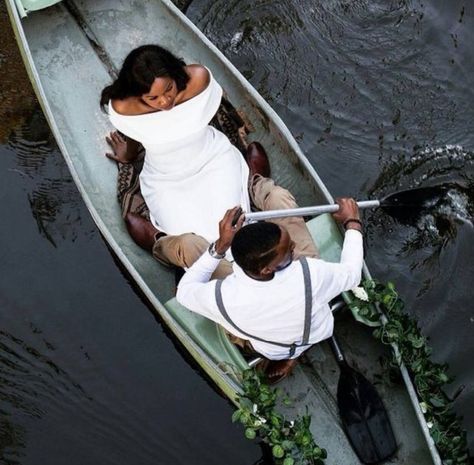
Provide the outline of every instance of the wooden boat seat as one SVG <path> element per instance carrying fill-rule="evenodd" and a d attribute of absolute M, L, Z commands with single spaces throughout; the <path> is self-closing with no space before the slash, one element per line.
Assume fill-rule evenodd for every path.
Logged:
<path fill-rule="evenodd" d="M 38 10 L 46 8 L 60 2 L 62 0 L 15 0 L 16 6 L 21 18 L 22 17 L 25 17 L 29 12 Z"/>

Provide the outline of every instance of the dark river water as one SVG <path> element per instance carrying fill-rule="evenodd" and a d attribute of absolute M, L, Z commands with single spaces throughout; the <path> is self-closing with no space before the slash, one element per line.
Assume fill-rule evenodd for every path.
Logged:
<path fill-rule="evenodd" d="M 373 275 L 382 281 L 393 280 L 430 341 L 436 361 L 448 363 L 456 381 L 450 391 L 465 386 L 455 404 L 474 447 L 474 344 L 473 271 L 474 155 L 474 5 L 460 0 L 395 1 L 369 0 L 338 1 L 194 0 L 186 11 L 189 16 L 230 59 L 283 118 L 333 195 L 351 195 L 358 198 L 377 198 L 404 188 L 443 183 L 446 192 L 433 200 L 433 206 L 409 224 L 400 223 L 378 211 L 365 212 L 367 261 Z M 91 464 L 263 464 L 260 447 L 244 439 L 242 430 L 230 422 L 232 406 L 219 396 L 160 324 L 111 255 L 85 208 L 46 124 L 23 69 L 2 2 L 0 9 L 0 153 L 2 161 L 0 192 L 1 229 L 0 328 L 0 464 Z"/>

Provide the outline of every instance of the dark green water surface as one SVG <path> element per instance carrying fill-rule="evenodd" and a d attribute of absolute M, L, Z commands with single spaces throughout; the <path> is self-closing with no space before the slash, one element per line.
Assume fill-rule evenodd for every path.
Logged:
<path fill-rule="evenodd" d="M 474 438 L 473 300 L 474 122 L 474 8 L 471 2 L 459 0 L 400 1 L 366 0 L 343 1 L 193 0 L 186 13 L 231 60 L 283 118 L 332 194 L 374 199 L 400 189 L 439 183 L 449 186 L 447 193 L 435 200 L 433 208 L 411 224 L 401 224 L 377 211 L 365 212 L 367 260 L 371 273 L 381 280 L 393 280 L 433 346 L 435 360 L 448 363 L 457 379 L 453 391 L 461 384 L 466 386 L 454 405 L 464 419 L 472 450 Z M 0 154 L 1 158 L 0 211 L 0 464 L 44 465 L 251 464 L 260 461 L 261 448 L 244 438 L 241 429 L 230 422 L 232 407 L 214 391 L 152 314 L 111 255 L 84 206 L 46 124 L 24 72 L 2 3 L 0 10 Z"/>

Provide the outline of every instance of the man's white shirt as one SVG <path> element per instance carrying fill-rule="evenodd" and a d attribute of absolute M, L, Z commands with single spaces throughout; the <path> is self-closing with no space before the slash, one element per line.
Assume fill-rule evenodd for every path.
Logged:
<path fill-rule="evenodd" d="M 244 331 L 265 340 L 287 344 L 302 343 L 305 309 L 305 293 L 302 267 L 299 261 L 295 261 L 287 268 L 274 274 L 270 281 L 259 281 L 248 276 L 237 264 L 233 264 L 234 272 L 223 280 L 221 291 L 224 305 L 231 320 Z M 360 283 L 363 260 L 363 244 L 361 232 L 349 229 L 345 234 L 340 263 L 331 263 L 315 258 L 307 258 L 311 279 L 313 303 L 312 308 L 312 319 L 309 343 L 314 344 L 331 336 L 333 331 L 334 319 L 329 307 L 328 302 L 344 291 L 350 290 Z M 224 327 L 227 331 L 251 342 L 254 349 L 267 358 L 276 360 L 289 358 L 289 349 L 253 339 L 241 333 L 228 323 L 219 311 L 215 296 L 216 280 L 209 281 L 219 262 L 206 252 L 187 270 L 178 287 L 177 300 L 187 308 L 212 320 Z M 297 347 L 293 357 L 298 356 L 310 346 Z"/>

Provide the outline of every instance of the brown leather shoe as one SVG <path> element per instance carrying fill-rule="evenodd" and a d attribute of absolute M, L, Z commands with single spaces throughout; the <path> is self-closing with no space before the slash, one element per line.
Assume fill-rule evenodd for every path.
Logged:
<path fill-rule="evenodd" d="M 245 158 L 250 169 L 250 175 L 258 174 L 264 177 L 270 177 L 270 166 L 269 162 L 268 157 L 265 150 L 262 145 L 258 142 L 252 142 L 247 148 L 247 150 Z"/>
<path fill-rule="evenodd" d="M 156 241 L 165 234 L 154 227 L 152 223 L 136 213 L 128 213 L 124 218 L 128 232 L 137 245 L 150 252 L 151 252 Z"/>

